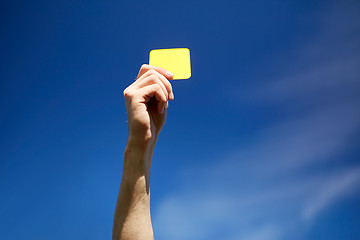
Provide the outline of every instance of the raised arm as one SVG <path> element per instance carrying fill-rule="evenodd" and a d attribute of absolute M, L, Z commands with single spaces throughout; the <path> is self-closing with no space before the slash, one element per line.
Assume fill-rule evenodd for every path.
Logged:
<path fill-rule="evenodd" d="M 160 68 L 147 65 L 143 65 L 140 70 L 136 81 L 124 90 L 128 120 L 129 133 L 127 145 L 125 150 L 123 171 L 120 189 L 116 206 L 113 225 L 113 240 L 150 240 L 154 239 L 150 213 L 150 172 L 152 156 L 156 141 L 161 130 L 165 123 L 168 105 L 168 100 L 174 100 L 171 84 L 168 80 L 173 77 L 172 73 Z"/>

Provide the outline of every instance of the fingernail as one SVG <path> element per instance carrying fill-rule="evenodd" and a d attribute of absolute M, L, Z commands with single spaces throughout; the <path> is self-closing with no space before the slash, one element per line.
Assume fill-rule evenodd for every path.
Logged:
<path fill-rule="evenodd" d="M 168 71 L 166 71 L 166 75 L 170 78 L 172 78 L 174 74 Z"/>
<path fill-rule="evenodd" d="M 170 99 L 173 100 L 174 99 L 174 95 L 172 91 L 170 94 Z"/>

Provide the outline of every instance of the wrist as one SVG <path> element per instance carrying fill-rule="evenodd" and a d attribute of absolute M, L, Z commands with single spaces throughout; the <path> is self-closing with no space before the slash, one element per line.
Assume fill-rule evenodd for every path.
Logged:
<path fill-rule="evenodd" d="M 145 151 L 149 149 L 150 148 L 154 148 L 156 142 L 159 134 L 154 131 L 150 129 L 143 129 L 130 126 L 129 127 L 129 133 L 128 138 L 127 145 L 138 150 Z"/>
<path fill-rule="evenodd" d="M 155 145 L 153 142 L 143 143 L 144 142 L 138 143 L 140 142 L 135 141 L 129 137 L 127 145 L 125 149 L 124 158 L 123 177 L 129 180 L 136 180 L 140 177 L 144 176 L 148 178 L 150 176 L 150 172 L 152 156 Z"/>

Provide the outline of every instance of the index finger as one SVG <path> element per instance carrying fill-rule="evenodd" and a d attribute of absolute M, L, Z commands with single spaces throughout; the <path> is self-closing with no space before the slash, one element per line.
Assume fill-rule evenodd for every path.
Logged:
<path fill-rule="evenodd" d="M 153 69 L 164 76 L 169 80 L 173 78 L 173 73 L 170 72 L 165 69 L 159 67 L 153 66 L 147 64 L 143 64 L 140 69 L 139 73 L 137 77 L 137 79 L 141 77 L 144 74 L 151 69 Z"/>

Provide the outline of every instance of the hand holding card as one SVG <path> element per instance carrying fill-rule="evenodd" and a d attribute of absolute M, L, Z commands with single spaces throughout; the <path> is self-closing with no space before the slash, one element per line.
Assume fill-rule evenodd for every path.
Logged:
<path fill-rule="evenodd" d="M 174 75 L 173 80 L 182 79 L 187 79 L 191 77 L 190 51 L 188 48 L 173 48 L 171 49 L 157 49 L 150 51 L 149 58 L 149 65 L 163 68 L 173 73 Z"/>

